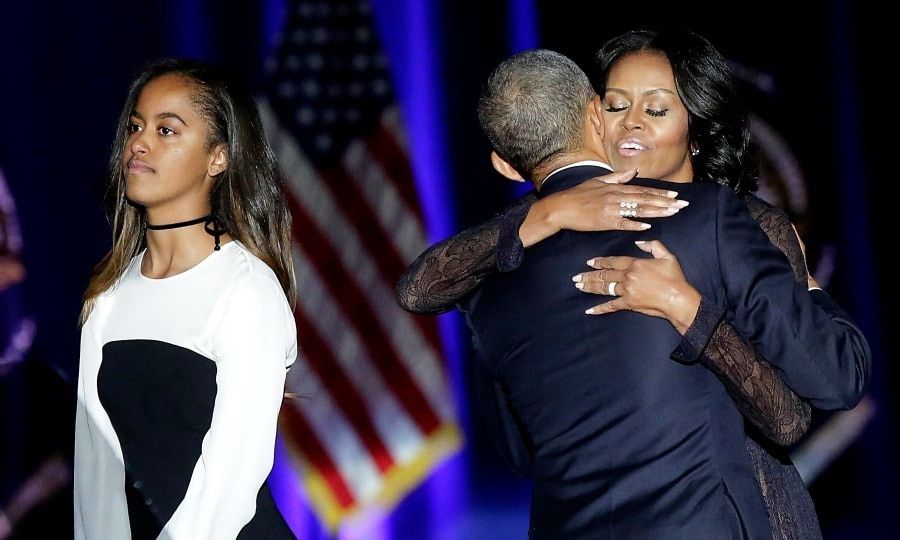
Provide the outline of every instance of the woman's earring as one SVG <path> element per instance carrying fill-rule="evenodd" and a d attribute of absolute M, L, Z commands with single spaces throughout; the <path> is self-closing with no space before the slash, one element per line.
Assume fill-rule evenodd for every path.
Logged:
<path fill-rule="evenodd" d="M 693 146 L 692 146 L 690 150 L 690 152 L 691 156 L 695 156 L 699 154 L 699 150 L 697 147 Z"/>

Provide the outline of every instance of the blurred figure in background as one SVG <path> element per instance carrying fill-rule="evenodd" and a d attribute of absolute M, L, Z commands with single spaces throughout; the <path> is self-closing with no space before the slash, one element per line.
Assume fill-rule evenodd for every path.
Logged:
<path fill-rule="evenodd" d="M 73 414 L 71 392 L 62 377 L 41 360 L 34 344 L 36 325 L 24 306 L 22 287 L 27 273 L 21 259 L 22 241 L 14 201 L 3 177 L 0 172 L 0 539 L 58 537 L 67 533 L 71 512 L 71 427 Z"/>

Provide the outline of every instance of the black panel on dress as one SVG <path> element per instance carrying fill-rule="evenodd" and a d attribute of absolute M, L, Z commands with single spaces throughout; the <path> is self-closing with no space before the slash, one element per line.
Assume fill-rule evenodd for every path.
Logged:
<path fill-rule="evenodd" d="M 292 532 L 277 507 L 266 482 L 258 492 L 256 503 L 256 513 L 249 523 L 243 527 L 236 540 L 293 540 L 297 538 Z"/>
<path fill-rule="evenodd" d="M 103 348 L 102 362 L 98 375 L 98 394 L 115 430 L 122 449 L 127 481 L 126 492 L 133 538 L 156 538 L 184 498 L 195 466 L 201 454 L 202 441 L 210 427 L 217 389 L 215 363 L 202 355 L 169 343 L 152 340 L 125 340 L 107 343 Z M 147 519 L 147 508 L 155 519 Z M 140 508 L 141 498 L 146 507 Z"/>

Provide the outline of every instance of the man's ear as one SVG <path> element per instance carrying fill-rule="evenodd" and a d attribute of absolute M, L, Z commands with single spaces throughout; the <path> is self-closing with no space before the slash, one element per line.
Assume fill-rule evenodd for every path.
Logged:
<path fill-rule="evenodd" d="M 227 169 L 229 162 L 228 146 L 224 144 L 219 144 L 214 149 L 211 155 L 211 158 L 208 167 L 208 174 L 210 177 L 214 177 L 222 173 Z"/>
<path fill-rule="evenodd" d="M 599 137 L 602 140 L 605 134 L 605 126 L 602 114 L 603 106 L 601 98 L 595 95 L 589 103 L 588 118 L 593 130 Z"/>
<path fill-rule="evenodd" d="M 508 179 L 519 182 L 525 182 L 524 178 L 506 161 L 502 158 L 494 151 L 492 151 L 490 156 L 491 158 L 491 162 L 495 170 Z"/>

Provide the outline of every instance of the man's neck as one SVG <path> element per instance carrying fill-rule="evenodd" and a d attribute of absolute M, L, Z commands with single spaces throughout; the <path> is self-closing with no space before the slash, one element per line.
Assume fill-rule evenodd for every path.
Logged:
<path fill-rule="evenodd" d="M 608 161 L 604 154 L 583 149 L 576 152 L 561 155 L 535 170 L 532 180 L 538 190 L 548 177 L 562 169 L 584 161 L 590 161 L 612 170 L 608 163 Z"/>

